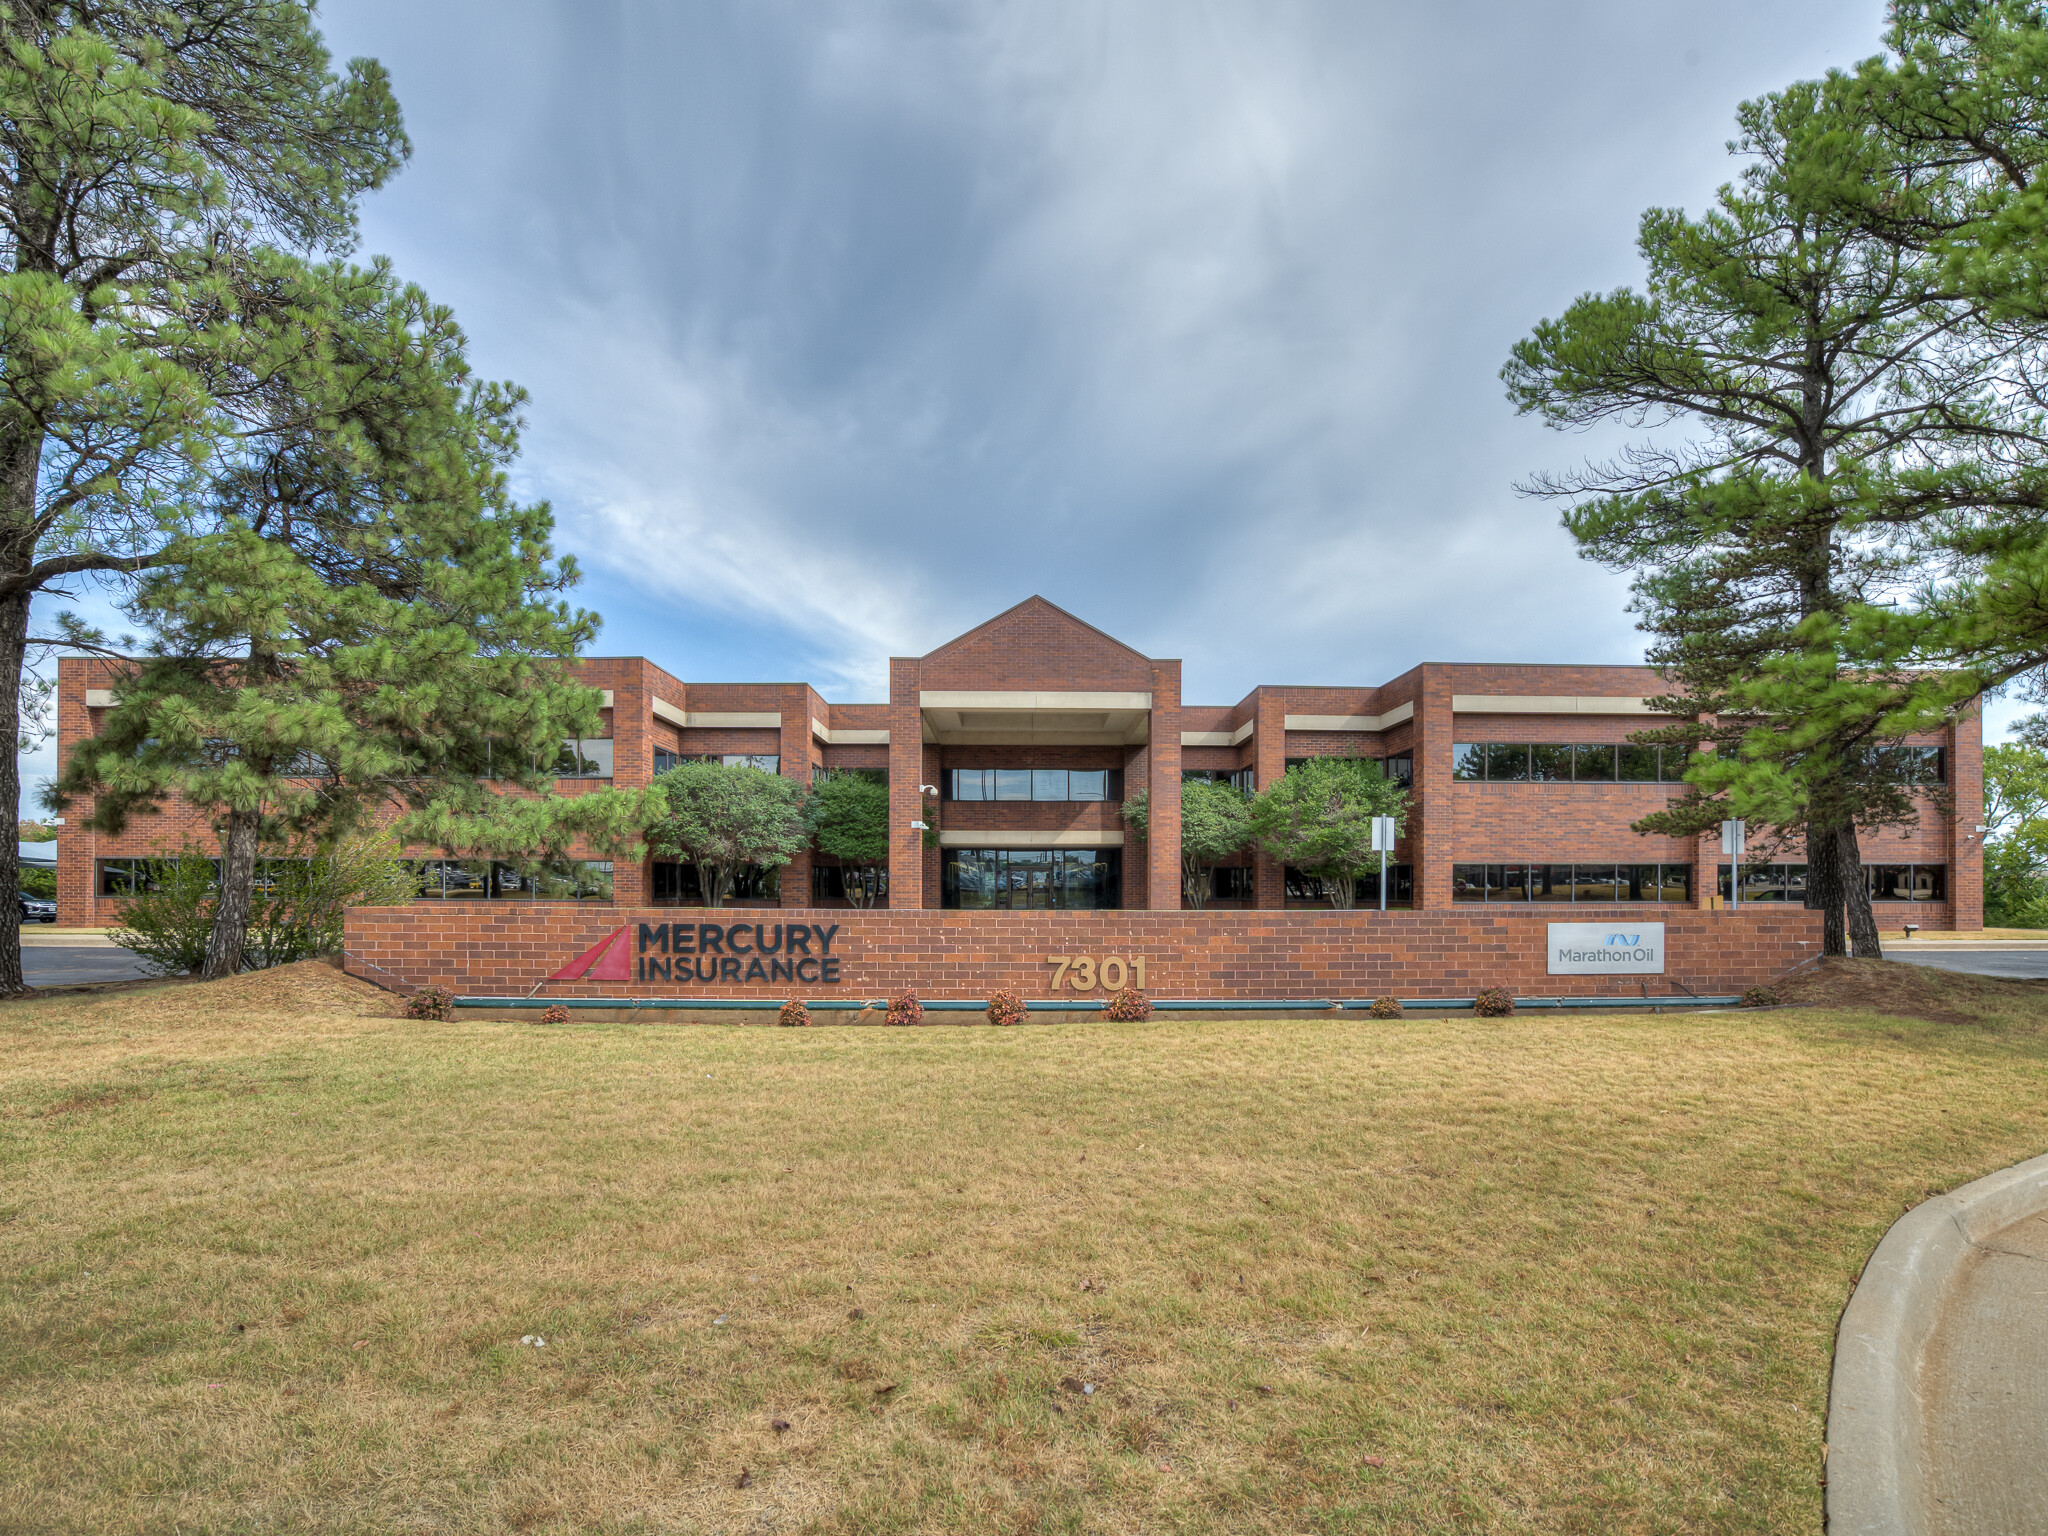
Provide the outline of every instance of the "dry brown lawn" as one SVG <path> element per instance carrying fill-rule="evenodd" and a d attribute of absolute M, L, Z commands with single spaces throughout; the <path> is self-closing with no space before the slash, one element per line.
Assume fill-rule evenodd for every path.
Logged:
<path fill-rule="evenodd" d="M 8 1531 L 1049 1532 L 1818 1531 L 1831 1333 L 1864 1256 L 1906 1204 L 2048 1148 L 2048 987 L 1960 978 L 1940 1024 L 1844 1008 L 1614 1018 L 1559 1015 L 919 1029 L 404 1023 L 378 995 L 313 966 L 222 985 L 69 996 L 0 1008 L 0 1528 Z"/>

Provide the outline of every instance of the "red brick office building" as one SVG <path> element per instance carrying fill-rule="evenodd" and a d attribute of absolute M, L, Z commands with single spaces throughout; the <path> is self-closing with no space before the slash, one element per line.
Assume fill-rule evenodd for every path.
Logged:
<path fill-rule="evenodd" d="M 885 773 L 894 815 L 886 908 L 1181 908 L 1177 852 L 1180 784 L 1197 773 L 1264 787 L 1295 761 L 1322 754 L 1373 758 L 1411 785 L 1412 804 L 1389 890 L 1390 903 L 1425 910 L 1498 903 L 1510 908 L 1628 905 L 1674 911 L 1712 905 L 1729 878 L 1712 841 L 1639 836 L 1629 825 L 1676 793 L 1677 764 L 1627 740 L 1656 721 L 1643 702 L 1663 686 L 1645 667 L 1422 664 L 1379 686 L 1261 686 L 1233 705 L 1185 702 L 1178 660 L 1147 657 L 1036 596 L 925 656 L 891 659 L 888 702 L 833 705 L 807 684 L 689 683 L 640 658 L 588 658 L 584 676 L 603 693 L 605 737 L 565 752 L 567 793 L 589 784 L 641 785 L 677 759 L 717 757 L 808 780 L 830 769 Z M 1934 928 L 1981 926 L 1981 735 L 1974 715 L 1938 737 L 1916 738 L 1915 777 L 1929 786 L 1917 827 L 1865 835 L 1862 853 L 1884 915 Z M 627 909 L 696 902 L 694 871 L 650 859 L 635 867 L 583 859 L 542 885 L 507 864 L 423 858 L 423 900 L 561 899 L 565 894 Z M 72 824 L 59 833 L 59 922 L 82 926 L 112 922 L 142 860 L 211 837 L 196 813 L 171 809 L 111 838 Z M 1249 854 L 1216 875 L 1212 909 L 1326 907 L 1312 877 Z M 59 663 L 59 756 L 93 733 L 117 680 L 117 664 L 76 658 Z M 835 869 L 807 855 L 780 872 L 749 877 L 734 903 L 802 908 L 843 906 Z M 1744 873 L 1744 902 L 1799 901 L 1804 870 L 1796 847 Z M 1151 793 L 1151 842 L 1128 839 L 1118 803 L 1140 787 Z M 936 814 L 937 847 L 912 824 Z"/>

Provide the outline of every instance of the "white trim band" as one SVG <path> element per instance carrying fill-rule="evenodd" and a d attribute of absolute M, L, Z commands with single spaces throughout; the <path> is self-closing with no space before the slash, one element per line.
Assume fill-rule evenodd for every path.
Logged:
<path fill-rule="evenodd" d="M 1380 715 L 1329 715 L 1289 714 L 1284 717 L 1284 729 L 1291 731 L 1351 732 L 1374 732 L 1386 730 L 1410 720 L 1415 716 L 1413 702 L 1405 702 Z"/>

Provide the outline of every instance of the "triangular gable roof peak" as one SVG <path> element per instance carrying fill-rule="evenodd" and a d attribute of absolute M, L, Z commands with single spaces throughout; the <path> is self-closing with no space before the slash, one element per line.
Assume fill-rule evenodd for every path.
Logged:
<path fill-rule="evenodd" d="M 1151 658 L 1035 594 L 925 655 L 920 666 L 929 688 L 936 675 L 959 668 L 988 676 L 984 686 L 1041 686 L 1057 688 L 1100 686 L 1112 678 L 1124 686 L 1150 687 Z"/>

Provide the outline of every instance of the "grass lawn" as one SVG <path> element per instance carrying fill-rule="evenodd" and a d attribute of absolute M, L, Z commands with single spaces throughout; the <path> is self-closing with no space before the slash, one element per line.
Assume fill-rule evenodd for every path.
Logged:
<path fill-rule="evenodd" d="M 1875 963 L 1941 1024 L 1852 1007 L 1662 1016 L 807 1029 L 401 1022 L 383 997 L 316 966 L 202 986 L 71 995 L 0 1007 L 0 1531 L 1818 1532 L 1831 1333 L 1863 1258 L 1905 1205 L 2048 1148 L 2048 988 Z"/>

